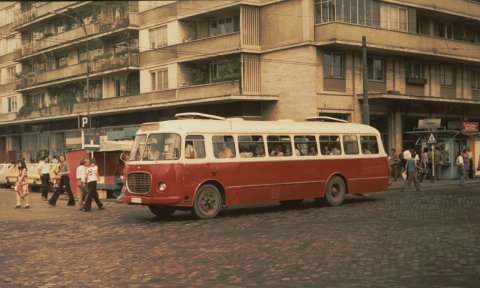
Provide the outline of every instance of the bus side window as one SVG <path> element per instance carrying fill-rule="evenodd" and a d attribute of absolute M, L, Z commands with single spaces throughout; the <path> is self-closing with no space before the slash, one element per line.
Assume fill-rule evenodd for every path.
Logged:
<path fill-rule="evenodd" d="M 188 159 L 197 159 L 204 158 L 206 157 L 205 150 L 205 144 L 204 137 L 201 135 L 189 135 L 186 137 L 185 144 L 185 158 Z"/>
<path fill-rule="evenodd" d="M 239 154 L 241 158 L 262 157 L 266 156 L 265 155 L 265 146 L 263 141 L 263 137 L 258 135 L 240 135 L 239 137 L 238 135 L 239 150 Z"/>
<path fill-rule="evenodd" d="M 267 136 L 267 142 L 269 154 L 272 157 L 278 157 L 291 156 L 292 154 L 292 148 L 291 143 L 290 136 L 283 136 L 270 135 L 272 136 Z"/>
<path fill-rule="evenodd" d="M 212 136 L 212 143 L 213 147 L 214 155 L 217 158 L 235 158 L 236 154 L 235 149 L 235 144 L 233 136 L 227 135 L 228 136 L 219 135 L 215 135 L 217 136 Z"/>
<path fill-rule="evenodd" d="M 296 156 L 316 156 L 318 153 L 317 144 L 315 138 L 315 136 L 294 136 L 295 148 L 295 152 Z"/>
<path fill-rule="evenodd" d="M 341 152 L 340 137 L 337 135 L 321 135 L 319 137 L 321 152 L 322 155 L 340 155 L 343 153 Z"/>
<path fill-rule="evenodd" d="M 379 154 L 378 143 L 376 136 L 372 135 L 370 136 L 360 136 L 360 140 L 362 149 L 362 154 Z"/>
<path fill-rule="evenodd" d="M 344 153 L 348 155 L 359 154 L 358 139 L 356 135 L 344 135 L 343 138 Z"/>

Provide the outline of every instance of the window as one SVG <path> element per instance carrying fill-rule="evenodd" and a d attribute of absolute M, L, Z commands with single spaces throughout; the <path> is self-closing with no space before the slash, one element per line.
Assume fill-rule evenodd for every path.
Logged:
<path fill-rule="evenodd" d="M 407 31 L 408 27 L 408 12 L 407 8 L 405 8 L 398 6 L 385 4 L 381 4 L 380 9 L 380 27 L 385 29 L 394 30 Z"/>
<path fill-rule="evenodd" d="M 472 69 L 471 84 L 472 89 L 479 90 L 480 90 L 480 69 Z"/>
<path fill-rule="evenodd" d="M 294 136 L 294 140 L 295 152 L 296 156 L 314 156 L 318 155 L 318 150 L 316 141 L 315 136 L 308 136 L 302 135 L 304 136 Z"/>
<path fill-rule="evenodd" d="M 320 142 L 321 154 L 324 155 L 340 155 L 342 154 L 341 150 L 340 137 L 337 135 L 321 135 L 319 138 Z"/>
<path fill-rule="evenodd" d="M 236 153 L 235 150 L 235 144 L 233 136 L 227 135 L 229 136 L 217 135 L 216 136 L 212 136 L 212 142 L 214 154 L 215 158 L 235 158 Z"/>
<path fill-rule="evenodd" d="M 167 34 L 167 26 L 165 25 L 160 27 L 152 29 L 149 30 L 149 34 L 150 46 L 151 49 L 154 49 L 167 46 L 168 41 Z"/>
<path fill-rule="evenodd" d="M 13 82 L 16 80 L 16 68 L 14 64 L 13 66 L 11 66 L 7 67 L 7 81 L 8 83 Z"/>
<path fill-rule="evenodd" d="M 127 80 L 125 79 L 118 79 L 114 81 L 115 85 L 115 96 L 117 97 L 126 96 L 127 92 L 126 90 L 127 86 Z"/>
<path fill-rule="evenodd" d="M 185 144 L 185 158 L 188 159 L 197 159 L 204 158 L 206 157 L 205 148 L 204 137 L 200 135 L 189 135 L 186 137 Z"/>
<path fill-rule="evenodd" d="M 355 154 L 359 154 L 358 140 L 357 136 L 353 135 L 344 135 L 343 138 L 343 142 L 344 150 L 345 154 L 350 155 Z"/>
<path fill-rule="evenodd" d="M 343 78 L 344 74 L 343 58 L 343 54 L 339 53 L 324 52 L 323 55 L 323 59 L 324 77 L 326 77 Z"/>
<path fill-rule="evenodd" d="M 151 79 L 152 91 L 156 91 L 169 89 L 168 88 L 168 70 L 169 69 L 166 68 L 151 72 Z"/>
<path fill-rule="evenodd" d="M 265 145 L 263 139 L 263 137 L 258 135 L 241 135 L 243 136 L 238 136 L 239 149 L 240 153 L 240 157 L 244 158 L 257 157 L 265 157 Z"/>
<path fill-rule="evenodd" d="M 360 136 L 360 140 L 362 149 L 362 154 L 377 154 L 379 153 L 378 144 L 376 136 Z"/>
<path fill-rule="evenodd" d="M 17 101 L 16 96 L 11 96 L 13 97 L 8 97 L 8 110 L 6 110 L 10 113 L 11 112 L 16 112 L 17 110 Z"/>
<path fill-rule="evenodd" d="M 68 66 L 68 55 L 62 55 L 64 56 L 59 56 L 57 59 L 57 67 L 60 68 Z"/>
<path fill-rule="evenodd" d="M 379 19 L 379 5 L 377 1 L 367 0 L 315 0 L 315 24 L 321 23 L 335 21 L 371 26 L 372 24 L 378 26 Z"/>
<path fill-rule="evenodd" d="M 335 21 L 335 0 L 315 0 L 315 23 L 323 23 L 333 21 Z"/>
<path fill-rule="evenodd" d="M 240 31 L 239 30 L 239 16 L 232 17 L 231 15 L 231 17 L 221 18 L 210 21 L 210 37 L 227 34 Z"/>
<path fill-rule="evenodd" d="M 368 73 L 368 79 L 371 80 L 383 80 L 384 78 L 384 71 L 383 58 L 379 57 L 368 57 L 367 59 Z"/>
<path fill-rule="evenodd" d="M 137 137 L 136 135 L 134 142 L 131 155 L 133 155 L 133 160 L 138 161 L 142 160 L 145 149 L 146 143 L 147 135 L 138 135 Z"/>
<path fill-rule="evenodd" d="M 3 26 L 13 22 L 14 18 L 14 8 L 16 8 L 12 5 L 11 7 L 4 9 L 0 11 L 0 26 Z"/>
<path fill-rule="evenodd" d="M 405 67 L 406 73 L 406 77 L 409 78 L 419 79 L 423 79 L 425 78 L 424 73 L 423 63 L 419 61 L 409 61 L 407 62 L 406 63 L 406 69 Z"/>
<path fill-rule="evenodd" d="M 453 39 L 454 35 L 453 30 L 454 32 L 453 26 L 452 24 L 444 23 L 439 23 L 439 37 L 449 39 Z"/>
<path fill-rule="evenodd" d="M 168 133 L 161 133 L 157 134 L 150 134 L 146 142 L 145 150 L 143 154 L 143 160 L 157 161 L 158 160 L 175 160 L 179 159 L 180 155 L 181 139 L 178 134 Z"/>
<path fill-rule="evenodd" d="M 455 86 L 454 83 L 455 83 L 454 74 L 454 70 L 452 66 L 447 64 L 440 64 L 439 68 L 440 80 L 440 85 L 443 86 Z"/>
<path fill-rule="evenodd" d="M 240 62 L 238 58 L 231 58 L 229 59 L 216 60 L 211 63 L 211 68 L 212 82 L 217 82 L 235 80 L 239 79 L 240 75 Z"/>
<path fill-rule="evenodd" d="M 270 157 L 276 157 L 291 156 L 292 154 L 292 150 L 290 136 L 278 135 L 270 135 L 272 136 L 267 136 L 267 145 Z"/>

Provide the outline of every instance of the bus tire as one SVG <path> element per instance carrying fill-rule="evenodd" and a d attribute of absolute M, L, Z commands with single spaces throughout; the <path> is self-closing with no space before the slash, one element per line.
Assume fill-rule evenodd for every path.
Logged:
<path fill-rule="evenodd" d="M 294 200 L 289 200 L 279 201 L 279 202 L 281 205 L 289 207 L 298 206 L 302 203 L 304 199 L 296 199 Z"/>
<path fill-rule="evenodd" d="M 346 193 L 346 185 L 344 181 L 341 177 L 337 176 L 333 176 L 330 180 L 327 185 L 325 193 L 325 198 L 327 202 L 330 206 L 337 206 L 343 203 Z"/>
<path fill-rule="evenodd" d="M 176 210 L 174 207 L 157 205 L 149 205 L 148 207 L 153 214 L 161 218 L 167 218 L 172 215 L 175 211 Z"/>
<path fill-rule="evenodd" d="M 192 211 L 193 215 L 199 219 L 208 219 L 215 218 L 218 214 L 222 206 L 222 197 L 217 187 L 213 185 L 208 184 L 200 187 L 196 194 L 195 201 L 194 200 Z"/>

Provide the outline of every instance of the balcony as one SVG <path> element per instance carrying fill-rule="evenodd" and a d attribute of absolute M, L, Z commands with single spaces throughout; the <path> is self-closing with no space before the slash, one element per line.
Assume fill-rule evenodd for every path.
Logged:
<path fill-rule="evenodd" d="M 164 47 L 142 52 L 140 58 L 140 63 L 144 66 L 156 65 L 172 61 L 186 61 L 190 59 L 198 59 L 232 53 L 238 53 L 241 48 L 240 41 L 240 32 L 230 34 L 206 38 Z"/>
<path fill-rule="evenodd" d="M 443 58 L 450 58 L 475 62 L 480 62 L 478 55 L 479 45 L 463 42 L 427 36 L 363 26 L 354 25 L 345 23 L 332 22 L 315 26 L 315 41 L 320 45 L 356 46 L 360 48 L 362 43 L 361 35 L 365 35 L 367 39 L 367 47 L 384 50 L 395 51 L 402 53 L 417 54 L 435 56 Z"/>
<path fill-rule="evenodd" d="M 61 46 L 69 42 L 74 42 L 86 37 L 83 28 L 79 27 L 62 33 L 61 33 L 23 45 L 21 53 L 16 55 L 16 60 L 35 54 L 41 50 L 57 46 Z M 129 26 L 138 26 L 138 16 L 134 13 L 129 13 L 129 17 L 118 17 L 112 21 L 95 23 L 88 24 L 85 28 L 89 37 L 104 33 L 111 33 L 119 29 L 125 28 Z"/>
<path fill-rule="evenodd" d="M 49 82 L 64 80 L 69 80 L 69 78 L 74 78 L 76 79 L 86 77 L 86 62 L 77 64 L 40 73 L 34 76 L 23 78 L 17 83 L 16 88 L 18 90 L 25 90 Z M 139 57 L 137 53 L 126 53 L 116 57 L 112 56 L 108 58 L 94 60 L 90 62 L 90 77 L 100 73 L 107 72 L 124 68 L 139 67 Z"/>
<path fill-rule="evenodd" d="M 402 0 L 401 4 L 409 6 L 420 7 L 420 8 L 432 10 L 436 12 L 446 12 L 444 13 L 463 15 L 467 17 L 478 19 L 480 16 L 480 4 L 476 3 L 472 1 L 449 1 L 427 0 Z"/>
<path fill-rule="evenodd" d="M 23 12 L 20 10 L 15 11 L 14 22 L 13 26 L 16 27 L 20 26 L 24 24 L 32 21 L 53 11 L 59 10 L 65 8 L 74 4 L 79 1 L 60 1 L 58 2 L 50 2 L 44 5 L 37 7 L 32 7 L 32 9 L 25 12 Z"/>

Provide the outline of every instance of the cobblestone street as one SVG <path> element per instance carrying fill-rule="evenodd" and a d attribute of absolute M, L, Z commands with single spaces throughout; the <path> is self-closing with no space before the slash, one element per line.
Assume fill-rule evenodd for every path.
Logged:
<path fill-rule="evenodd" d="M 480 282 L 480 185 L 470 183 L 460 189 L 456 186 L 442 187 L 427 187 L 417 194 L 413 189 L 402 193 L 397 190 L 371 194 L 367 197 L 351 197 L 341 206 L 332 208 L 307 202 L 298 208 L 287 208 L 276 205 L 229 209 L 221 213 L 217 219 L 197 222 L 188 212 L 177 212 L 167 221 L 154 217 L 146 207 L 107 202 L 106 210 L 100 211 L 93 208 L 91 213 L 80 213 L 76 207 L 67 207 L 66 201 L 59 201 L 57 208 L 48 208 L 47 202 L 41 202 L 39 193 L 32 193 L 32 208 L 28 210 L 14 210 L 15 198 L 13 190 L 0 188 L 1 204 L 0 287 L 265 287 L 477 287 Z"/>

